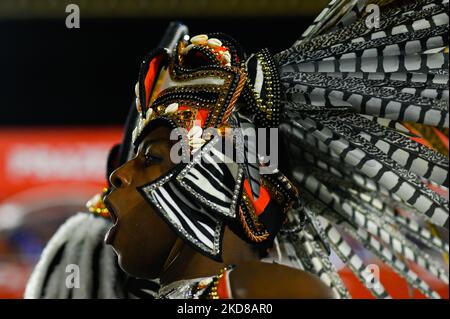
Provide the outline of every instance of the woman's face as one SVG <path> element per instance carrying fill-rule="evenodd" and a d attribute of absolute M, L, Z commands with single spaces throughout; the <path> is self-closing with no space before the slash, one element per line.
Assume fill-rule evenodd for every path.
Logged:
<path fill-rule="evenodd" d="M 158 277 L 171 250 L 177 238 L 176 234 L 170 230 L 169 226 L 161 219 L 150 205 L 138 192 L 137 188 L 153 181 L 170 170 L 174 165 L 170 158 L 170 150 L 173 143 L 170 139 L 170 129 L 163 127 L 157 127 L 139 145 L 136 157 L 117 169 L 111 174 L 110 180 L 114 190 L 106 197 L 105 202 L 109 209 L 114 225 L 109 232 L 105 240 L 106 243 L 112 245 L 119 258 L 119 263 L 122 269 L 133 276 L 141 278 L 154 278 Z"/>

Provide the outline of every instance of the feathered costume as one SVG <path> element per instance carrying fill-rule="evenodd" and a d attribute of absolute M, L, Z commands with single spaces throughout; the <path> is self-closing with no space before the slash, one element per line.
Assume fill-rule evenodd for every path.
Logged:
<path fill-rule="evenodd" d="M 412 286 L 431 298 L 440 297 L 421 278 L 408 267 L 407 261 L 415 262 L 448 285 L 448 269 L 432 255 L 425 252 L 423 247 L 448 256 L 448 243 L 442 240 L 437 233 L 430 230 L 428 225 L 435 225 L 448 235 L 448 95 L 448 1 L 390 1 L 380 9 L 379 28 L 371 29 L 366 26 L 364 7 L 371 1 L 332 1 L 294 46 L 276 55 L 284 94 L 282 118 L 280 128 L 285 135 L 290 155 L 289 173 L 300 187 L 300 196 L 304 201 L 304 209 L 310 221 L 320 219 L 320 224 L 314 223 L 298 232 L 287 231 L 282 238 L 294 248 L 292 256 L 298 258 L 303 267 L 317 274 L 343 297 L 348 297 L 346 290 L 332 265 L 328 262 L 326 246 L 330 247 L 364 284 L 368 282 L 366 266 L 347 243 L 347 239 L 355 239 L 399 274 Z M 369 286 L 372 294 L 379 298 L 389 298 L 382 285 Z M 325 245 L 318 245 L 312 239 L 316 233 Z M 291 221 L 298 224 L 295 212 L 291 212 Z M 329 26 L 331 20 L 338 21 Z"/>

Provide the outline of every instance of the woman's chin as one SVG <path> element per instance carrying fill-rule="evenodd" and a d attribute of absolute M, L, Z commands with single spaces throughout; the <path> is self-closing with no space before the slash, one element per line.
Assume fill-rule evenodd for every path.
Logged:
<path fill-rule="evenodd" d="M 159 277 L 160 271 L 156 270 L 153 265 L 148 267 L 142 267 L 142 260 L 138 260 L 138 262 L 133 262 L 128 258 L 119 253 L 118 256 L 118 263 L 121 269 L 129 275 L 136 278 L 145 279 L 155 279 Z"/>

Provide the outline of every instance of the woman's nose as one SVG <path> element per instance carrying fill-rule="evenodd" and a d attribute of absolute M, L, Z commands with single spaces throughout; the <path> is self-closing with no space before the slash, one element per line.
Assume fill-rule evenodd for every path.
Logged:
<path fill-rule="evenodd" d="M 111 185 L 116 188 L 122 188 L 130 186 L 132 182 L 132 176 L 131 171 L 129 165 L 130 165 L 132 161 L 126 163 L 112 172 L 109 178 Z"/>

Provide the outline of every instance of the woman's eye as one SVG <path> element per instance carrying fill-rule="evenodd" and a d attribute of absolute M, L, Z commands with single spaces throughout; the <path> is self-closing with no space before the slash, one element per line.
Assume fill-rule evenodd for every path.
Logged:
<path fill-rule="evenodd" d="M 161 161 L 161 158 L 152 155 L 148 152 L 144 154 L 145 158 L 145 165 L 147 166 L 158 163 Z"/>

